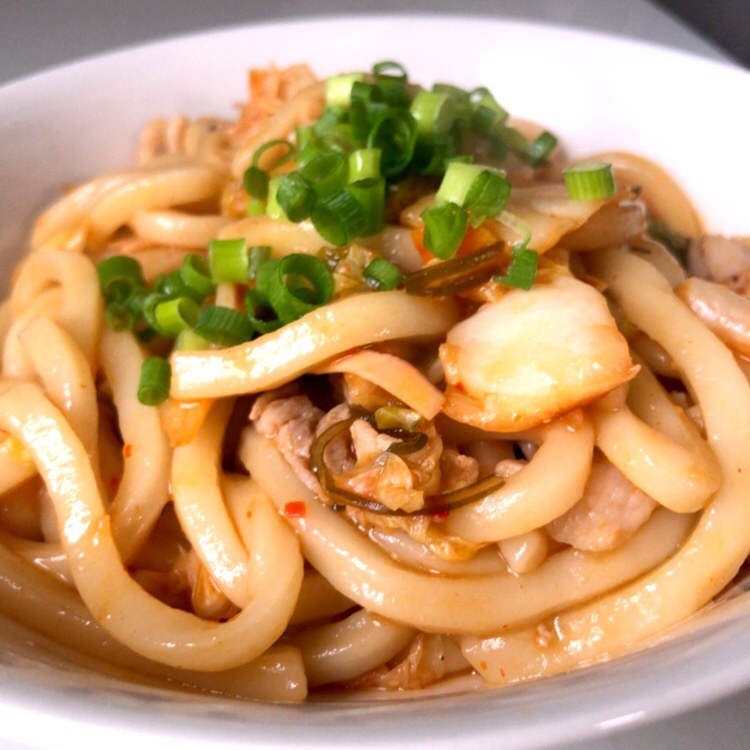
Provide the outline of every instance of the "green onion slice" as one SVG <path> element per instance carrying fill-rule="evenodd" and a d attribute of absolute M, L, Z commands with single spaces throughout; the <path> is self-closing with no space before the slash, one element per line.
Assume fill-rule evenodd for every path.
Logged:
<path fill-rule="evenodd" d="M 574 200 L 596 200 L 610 197 L 615 194 L 616 189 L 612 165 L 604 162 L 589 162 L 569 167 L 563 170 L 563 177 L 570 197 Z"/>
<path fill-rule="evenodd" d="M 233 346 L 243 343 L 252 339 L 255 332 L 253 326 L 247 316 L 233 309 L 219 306 L 209 306 L 203 310 L 194 327 L 194 333 L 209 342 L 225 346 Z"/>
<path fill-rule="evenodd" d="M 468 213 L 465 208 L 453 202 L 435 203 L 421 214 L 424 224 L 424 246 L 440 259 L 451 259 L 456 253 L 466 233 L 468 222 Z"/>
<path fill-rule="evenodd" d="M 316 203 L 311 215 L 312 221 L 316 229 L 325 240 L 336 246 L 342 246 L 347 244 L 357 237 L 362 235 L 368 225 L 368 221 L 365 208 L 350 190 L 345 189 L 338 193 L 320 200 Z"/>
<path fill-rule="evenodd" d="M 533 285 L 536 274 L 538 263 L 538 253 L 525 247 L 520 245 L 512 248 L 512 259 L 505 275 L 496 277 L 495 280 L 508 286 L 529 290 Z"/>
<path fill-rule="evenodd" d="M 416 122 L 411 114 L 405 110 L 389 108 L 380 115 L 373 124 L 367 140 L 367 147 L 381 149 L 381 171 L 384 176 L 394 176 L 402 172 L 408 165 L 412 158 L 417 135 Z"/>
<path fill-rule="evenodd" d="M 348 165 L 346 157 L 341 152 L 328 150 L 319 152 L 302 167 L 299 173 L 318 197 L 326 197 L 338 192 L 346 185 L 348 177 Z M 283 207 L 278 193 L 277 198 Z"/>
<path fill-rule="evenodd" d="M 164 357 L 152 356 L 142 362 L 137 397 L 140 403 L 151 406 L 160 404 L 168 398 L 170 385 L 171 369 L 169 362 Z"/>
<path fill-rule="evenodd" d="M 256 290 L 251 289 L 246 292 L 245 299 L 246 313 L 253 327 L 257 333 L 261 335 L 272 332 L 284 324 L 278 318 L 275 312 L 270 306 L 265 296 L 261 294 Z"/>
<path fill-rule="evenodd" d="M 290 221 L 298 223 L 309 217 L 315 202 L 315 192 L 309 181 L 299 172 L 294 172 L 286 175 L 279 185 L 276 197 L 279 205 Z"/>
<path fill-rule="evenodd" d="M 209 244 L 209 260 L 212 278 L 215 283 L 229 282 L 240 283 L 246 283 L 248 279 L 248 249 L 244 238 L 234 238 L 230 239 L 212 240 Z"/>
<path fill-rule="evenodd" d="M 380 61 L 373 66 L 372 71 L 373 75 L 378 79 L 385 77 L 392 78 L 404 83 L 409 79 L 405 68 L 400 63 L 393 61 Z"/>
<path fill-rule="evenodd" d="M 545 162 L 558 143 L 558 139 L 551 133 L 545 130 L 536 137 L 535 140 L 528 144 L 523 152 L 522 157 L 526 162 L 532 166 L 537 166 Z"/>
<path fill-rule="evenodd" d="M 207 260 L 202 256 L 194 254 L 188 254 L 183 260 L 180 270 L 180 276 L 184 284 L 202 299 L 213 293 L 215 289 L 215 285 L 212 279 L 210 266 Z"/>
<path fill-rule="evenodd" d="M 349 185 L 347 191 L 361 204 L 364 214 L 365 222 L 358 234 L 363 237 L 371 236 L 381 231 L 385 225 L 385 211 L 386 189 L 385 180 L 380 177 L 360 180 Z"/>
<path fill-rule="evenodd" d="M 297 253 L 288 255 L 281 259 L 268 261 L 261 267 L 256 280 L 257 290 L 268 302 L 275 312 L 281 322 L 285 324 L 293 321 L 316 308 L 329 302 L 333 294 L 334 286 L 332 274 L 323 262 L 315 256 Z"/>
<path fill-rule="evenodd" d="M 373 148 L 365 148 L 355 150 L 349 155 L 348 164 L 348 181 L 352 183 L 367 179 L 372 179 L 381 178 L 380 165 L 381 153 L 379 149 Z"/>
<path fill-rule="evenodd" d="M 447 93 L 421 90 L 412 101 L 410 111 L 415 120 L 418 134 L 445 134 L 451 129 L 455 122 L 457 115 L 457 110 L 453 100 Z"/>
<path fill-rule="evenodd" d="M 175 339 L 179 334 L 195 325 L 200 314 L 200 309 L 197 303 L 189 297 L 179 297 L 174 299 L 170 299 L 157 303 L 153 310 L 154 327 L 159 333 L 168 338 Z"/>
<path fill-rule="evenodd" d="M 244 173 L 243 178 L 243 188 L 251 197 L 258 201 L 263 201 L 267 198 L 269 181 L 268 173 L 264 170 L 252 164 Z"/>
<path fill-rule="evenodd" d="M 254 246 L 249 249 L 248 258 L 248 280 L 255 280 L 261 266 L 266 262 L 271 259 L 272 253 L 272 247 L 263 245 L 265 246 Z"/>
<path fill-rule="evenodd" d="M 326 105 L 330 107 L 345 108 L 350 106 L 352 97 L 352 89 L 355 83 L 363 80 L 364 76 L 360 73 L 353 73 L 334 76 L 327 79 L 325 83 L 325 95 Z"/>
<path fill-rule="evenodd" d="M 373 259 L 363 270 L 363 277 L 377 289 L 381 291 L 387 291 L 397 288 L 403 279 L 403 274 L 398 267 L 384 258 L 379 257 Z"/>
<path fill-rule="evenodd" d="M 96 270 L 102 295 L 107 302 L 117 301 L 123 304 L 137 292 L 146 288 L 141 265 L 136 259 L 128 256 L 116 255 L 102 261 L 97 265 Z"/>
<path fill-rule="evenodd" d="M 187 328 L 179 333 L 175 342 L 175 349 L 183 351 L 200 351 L 209 349 L 212 343 L 195 333 L 195 329 Z"/>
<path fill-rule="evenodd" d="M 281 184 L 286 178 L 286 174 L 280 174 L 273 177 L 269 182 L 268 191 L 268 195 L 266 203 L 266 214 L 271 218 L 278 220 L 282 220 L 286 218 L 285 214 L 279 203 L 277 198 L 278 190 Z"/>

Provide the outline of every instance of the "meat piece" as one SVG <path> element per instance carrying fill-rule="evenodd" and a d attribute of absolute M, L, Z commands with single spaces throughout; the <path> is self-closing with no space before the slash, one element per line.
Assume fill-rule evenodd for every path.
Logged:
<path fill-rule="evenodd" d="M 316 428 L 324 414 L 322 410 L 314 406 L 306 396 L 298 395 L 285 398 L 273 398 L 279 392 L 272 392 L 259 397 L 255 402 L 250 413 L 250 420 L 254 422 L 259 433 L 265 437 L 274 440 L 285 459 L 304 483 L 315 492 L 319 492 L 319 484 L 310 467 L 310 453 L 316 433 Z"/>
<path fill-rule="evenodd" d="M 567 512 L 546 526 L 549 536 L 556 541 L 570 545 L 580 550 L 599 551 L 616 548 L 634 534 L 649 518 L 657 505 L 655 501 L 636 487 L 609 461 L 597 459 L 594 464 L 582 498 Z"/>

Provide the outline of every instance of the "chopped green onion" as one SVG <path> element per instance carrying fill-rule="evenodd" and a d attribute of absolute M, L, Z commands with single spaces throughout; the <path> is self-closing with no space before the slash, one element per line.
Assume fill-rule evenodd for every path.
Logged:
<path fill-rule="evenodd" d="M 180 270 L 180 276 L 184 284 L 190 289 L 194 291 L 197 296 L 204 298 L 214 292 L 215 286 L 211 276 L 211 271 L 209 263 L 204 257 L 194 254 L 188 254 L 183 260 Z"/>
<path fill-rule="evenodd" d="M 412 158 L 416 141 L 416 122 L 410 113 L 404 110 L 391 108 L 382 113 L 373 124 L 367 140 L 367 147 L 381 149 L 381 173 L 386 176 L 394 176 L 402 172 L 408 165 Z"/>
<path fill-rule="evenodd" d="M 356 237 L 361 236 L 368 223 L 364 207 L 349 190 L 344 190 L 336 194 L 318 201 L 313 210 L 311 216 L 315 228 L 325 240 L 336 246 L 342 246 L 347 244 Z"/>
<path fill-rule="evenodd" d="M 108 304 L 105 309 L 105 320 L 109 328 L 115 331 L 133 331 L 140 316 L 140 309 L 134 310 L 126 304 L 116 301 Z"/>
<path fill-rule="evenodd" d="M 496 277 L 495 280 L 508 286 L 529 290 L 533 285 L 536 274 L 538 263 L 538 253 L 523 246 L 517 246 L 512 249 L 512 259 L 505 275 Z"/>
<path fill-rule="evenodd" d="M 250 165 L 246 170 L 243 176 L 243 186 L 248 195 L 261 202 L 267 198 L 269 182 L 268 172 L 254 165 Z"/>
<path fill-rule="evenodd" d="M 116 255 L 102 261 L 97 265 L 96 270 L 102 295 L 107 302 L 117 301 L 123 304 L 138 291 L 146 287 L 140 262 L 129 256 Z"/>
<path fill-rule="evenodd" d="M 511 189 L 503 171 L 481 165 L 455 161 L 449 163 L 441 184 L 436 195 L 436 203 L 452 202 L 467 209 L 469 222 L 476 227 L 488 218 L 496 215 L 502 210 L 508 199 Z"/>
<path fill-rule="evenodd" d="M 375 84 L 361 80 L 357 80 L 352 86 L 350 99 L 352 105 L 356 102 L 367 104 L 378 103 L 383 103 L 383 96 L 380 87 Z"/>
<path fill-rule="evenodd" d="M 255 290 L 251 290 L 246 291 L 245 300 L 246 314 L 256 332 L 261 335 L 272 332 L 283 325 L 282 321 L 278 318 L 275 312 L 270 306 L 266 298 Z"/>
<path fill-rule="evenodd" d="M 410 111 L 415 120 L 418 134 L 434 133 L 439 134 L 446 134 L 454 124 L 457 113 L 453 99 L 446 93 L 432 92 L 421 90 L 412 101 Z"/>
<path fill-rule="evenodd" d="M 227 282 L 244 283 L 248 281 L 248 252 L 245 238 L 231 238 L 233 239 L 212 240 L 209 244 L 209 259 L 212 277 L 215 283 Z"/>
<path fill-rule="evenodd" d="M 348 180 L 348 167 L 347 160 L 341 152 L 330 151 L 322 151 L 317 154 L 301 168 L 299 173 L 312 188 L 317 196 L 325 198 L 334 194 L 341 190 Z"/>
<path fill-rule="evenodd" d="M 314 126 L 310 125 L 304 125 L 296 128 L 295 133 L 295 141 L 297 148 L 300 152 L 310 143 L 314 141 L 315 135 Z"/>
<path fill-rule="evenodd" d="M 424 224 L 424 246 L 440 259 L 447 259 L 453 257 L 457 251 L 465 235 L 468 222 L 468 213 L 463 207 L 452 202 L 435 203 L 421 214 Z"/>
<path fill-rule="evenodd" d="M 317 136 L 323 136 L 333 131 L 341 124 L 345 113 L 337 109 L 326 107 L 323 111 L 320 118 L 313 124 L 314 134 Z"/>
<path fill-rule="evenodd" d="M 243 188 L 252 197 L 263 201 L 267 198 L 269 187 L 269 172 L 281 166 L 293 158 L 296 152 L 294 145 L 289 141 L 282 139 L 274 139 L 266 142 L 255 151 L 251 165 L 245 172 L 243 176 Z M 287 150 L 264 169 L 260 167 L 260 160 L 266 152 L 283 146 Z"/>
<path fill-rule="evenodd" d="M 285 153 L 278 157 L 267 167 L 269 171 L 277 168 L 285 164 L 295 156 L 296 152 L 296 148 L 290 141 L 283 139 L 273 139 L 266 142 L 262 145 L 254 152 L 252 164 L 258 168 L 260 165 L 260 160 L 266 152 L 281 147 L 285 149 Z"/>
<path fill-rule="evenodd" d="M 499 125 L 494 128 L 491 135 L 507 148 L 512 150 L 519 154 L 524 154 L 528 146 L 528 142 L 524 135 L 516 129 L 505 125 Z"/>
<path fill-rule="evenodd" d="M 156 319 L 156 307 L 161 304 L 173 298 L 159 291 L 153 291 L 145 296 L 142 304 L 141 313 L 146 325 L 157 334 L 159 333 L 158 328 L 158 323 Z"/>
<path fill-rule="evenodd" d="M 478 132 L 483 135 L 490 135 L 496 127 L 504 125 L 508 117 L 508 112 L 497 102 L 495 98 L 489 90 L 483 87 L 474 90 L 470 94 L 470 100 L 473 108 L 472 127 Z"/>
<path fill-rule="evenodd" d="M 167 399 L 169 392 L 171 373 L 170 363 L 164 357 L 153 356 L 144 360 L 141 367 L 137 397 L 140 403 L 152 406 L 160 404 Z"/>
<path fill-rule="evenodd" d="M 387 77 L 392 78 L 405 84 L 408 78 L 406 70 L 400 63 L 393 61 L 382 61 L 375 64 L 372 69 L 373 74 L 378 80 L 382 77 Z"/>
<path fill-rule="evenodd" d="M 216 306 L 209 306 L 203 310 L 194 327 L 195 334 L 210 342 L 225 346 L 233 346 L 243 343 L 252 339 L 255 332 L 251 323 L 247 316 L 231 308 Z"/>
<path fill-rule="evenodd" d="M 356 82 L 363 80 L 364 76 L 360 73 L 338 75 L 327 79 L 325 83 L 325 97 L 327 106 L 332 107 L 345 108 L 351 105 L 352 88 Z"/>
<path fill-rule="evenodd" d="M 563 177 L 570 197 L 574 200 L 596 200 L 610 197 L 615 194 L 616 188 L 611 164 L 603 162 L 591 162 L 573 166 L 563 170 Z"/>
<path fill-rule="evenodd" d="M 360 180 L 380 178 L 380 163 L 381 153 L 379 149 L 372 148 L 356 149 L 349 155 L 348 166 L 348 179 L 351 184 Z"/>
<path fill-rule="evenodd" d="M 194 297 L 197 301 L 201 299 L 201 295 L 185 283 L 182 277 L 181 269 L 176 270 L 159 276 L 153 282 L 152 293 L 157 293 L 166 298 L 174 298 L 184 296 Z"/>
<path fill-rule="evenodd" d="M 385 198 L 386 190 L 385 181 L 382 177 L 373 178 L 360 180 L 349 185 L 347 191 L 359 202 L 363 209 L 365 222 L 357 235 L 364 237 L 371 236 L 381 231 L 385 225 Z"/>
<path fill-rule="evenodd" d="M 279 185 L 276 196 L 279 205 L 291 222 L 301 222 L 309 217 L 315 201 L 315 192 L 309 181 L 299 172 L 294 172 L 286 175 Z"/>
<path fill-rule="evenodd" d="M 272 250 L 270 246 L 254 246 L 249 249 L 248 258 L 248 279 L 253 281 L 256 277 L 261 266 L 271 258 Z"/>
<path fill-rule="evenodd" d="M 160 302 L 154 307 L 153 316 L 155 323 L 154 328 L 162 335 L 171 339 L 175 339 L 183 331 L 192 327 L 198 319 L 200 313 L 200 309 L 197 303 L 189 297 L 179 297 Z"/>
<path fill-rule="evenodd" d="M 200 351 L 209 349 L 212 343 L 195 333 L 195 329 L 187 328 L 179 333 L 175 342 L 175 349 L 183 351 Z"/>
<path fill-rule="evenodd" d="M 265 199 L 251 198 L 248 199 L 246 206 L 246 216 L 261 216 L 266 214 L 266 203 Z"/>
<path fill-rule="evenodd" d="M 507 203 L 511 190 L 510 184 L 505 177 L 504 173 L 489 169 L 483 169 L 473 180 L 464 199 L 464 206 L 468 212 L 470 224 L 474 227 L 478 226 L 487 219 L 498 215 Z"/>
<path fill-rule="evenodd" d="M 319 306 L 330 301 L 334 288 L 333 277 L 323 261 L 314 256 L 298 253 L 288 255 L 281 259 L 268 261 L 261 267 L 256 280 L 257 290 L 268 302 L 282 323 L 286 324 L 295 320 Z"/>
<path fill-rule="evenodd" d="M 266 215 L 275 220 L 282 220 L 286 218 L 285 214 L 278 201 L 277 196 L 278 190 L 281 184 L 286 178 L 285 174 L 275 175 L 269 182 L 268 195 L 266 206 Z"/>
<path fill-rule="evenodd" d="M 527 145 L 522 156 L 525 161 L 532 166 L 537 166 L 546 161 L 551 153 L 557 145 L 558 141 L 556 137 L 550 132 L 545 130 L 536 137 L 535 140 Z"/>
<path fill-rule="evenodd" d="M 376 257 L 364 269 L 362 275 L 369 282 L 377 289 L 381 291 L 386 291 L 394 289 L 400 284 L 403 279 L 403 274 L 397 266 L 382 257 Z"/>

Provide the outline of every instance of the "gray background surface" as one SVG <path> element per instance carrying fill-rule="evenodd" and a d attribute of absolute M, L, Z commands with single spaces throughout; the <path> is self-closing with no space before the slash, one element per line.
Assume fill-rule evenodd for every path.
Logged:
<path fill-rule="evenodd" d="M 750 0 L 713 1 L 671 0 L 668 11 L 644 0 L 405 0 L 276 0 L 267 3 L 256 0 L 135 0 L 116 2 L 105 0 L 0 0 L 0 83 L 40 71 L 57 64 L 165 37 L 263 20 L 377 12 L 382 13 L 415 12 L 468 14 L 541 21 L 614 33 L 715 58 L 743 59 Z M 739 750 L 750 747 L 750 690 L 737 696 L 678 718 L 645 727 L 623 728 L 618 734 L 576 746 L 581 750 Z M 674 13 L 681 13 L 705 32 L 703 36 Z"/>

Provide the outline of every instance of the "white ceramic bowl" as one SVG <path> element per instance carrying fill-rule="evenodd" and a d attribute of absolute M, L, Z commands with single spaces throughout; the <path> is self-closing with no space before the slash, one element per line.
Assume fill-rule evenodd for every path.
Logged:
<path fill-rule="evenodd" d="M 321 76 L 347 69 L 366 69 L 383 58 L 403 61 L 414 80 L 488 86 L 512 113 L 548 124 L 576 155 L 612 148 L 633 150 L 661 161 L 683 185 L 700 208 L 710 230 L 750 234 L 745 181 L 750 161 L 744 147 L 750 112 L 750 75 L 728 66 L 616 38 L 530 24 L 479 19 L 407 17 L 361 18 L 262 25 L 179 39 L 99 57 L 16 82 L 0 90 L 0 253 L 5 271 L 22 252 L 32 217 L 66 185 L 131 162 L 139 126 L 155 115 L 231 114 L 231 106 L 245 97 L 245 70 L 252 65 L 310 61 Z M 138 747 L 145 750 L 178 744 L 184 750 L 215 748 L 409 747 L 416 748 L 545 748 L 603 735 L 612 730 L 687 711 L 750 685 L 750 593 L 744 593 L 693 619 L 674 639 L 612 662 L 540 682 L 488 692 L 397 702 L 316 703 L 300 706 L 247 704 L 144 687 L 84 668 L 42 639 L 0 619 L 0 744 L 3 748 Z"/>

